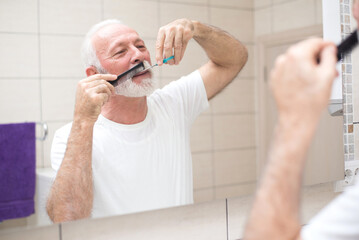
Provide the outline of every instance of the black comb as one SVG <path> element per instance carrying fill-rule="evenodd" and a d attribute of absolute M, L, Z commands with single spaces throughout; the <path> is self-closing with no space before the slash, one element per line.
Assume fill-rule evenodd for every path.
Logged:
<path fill-rule="evenodd" d="M 131 78 L 137 74 L 145 69 L 145 65 L 144 62 L 141 62 L 139 63 L 128 70 L 119 75 L 118 76 L 116 80 L 112 81 L 109 82 L 115 87 L 122 82 L 127 80 Z"/>
<path fill-rule="evenodd" d="M 346 54 L 352 51 L 353 48 L 357 46 L 358 42 L 358 33 L 356 29 L 353 33 L 352 33 L 340 43 L 337 47 L 337 58 L 339 62 L 343 57 Z"/>

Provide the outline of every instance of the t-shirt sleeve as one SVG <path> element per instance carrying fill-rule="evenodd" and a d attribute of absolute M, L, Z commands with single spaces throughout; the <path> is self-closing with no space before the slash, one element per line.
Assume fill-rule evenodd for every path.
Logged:
<path fill-rule="evenodd" d="M 192 124 L 197 117 L 201 113 L 208 108 L 209 104 L 205 88 L 200 72 L 197 70 L 190 74 L 170 83 L 159 91 L 163 94 L 160 95 L 165 98 L 163 99 L 167 104 L 174 101 L 179 104 L 190 124 Z"/>
<path fill-rule="evenodd" d="M 357 181 L 357 184 L 347 190 L 335 199 L 315 216 L 301 231 L 301 236 L 303 240 L 350 240 L 359 239 L 359 184 Z"/>
<path fill-rule="evenodd" d="M 51 151 L 51 165 L 55 172 L 57 173 L 58 170 L 61 164 L 64 157 L 67 145 L 67 141 L 70 133 L 71 128 L 71 124 L 68 124 L 63 127 L 57 130 L 55 133 L 52 144 Z"/>

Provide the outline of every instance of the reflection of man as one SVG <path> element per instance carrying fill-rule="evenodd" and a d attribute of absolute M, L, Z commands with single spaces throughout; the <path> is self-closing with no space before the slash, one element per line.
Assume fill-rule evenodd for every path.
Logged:
<path fill-rule="evenodd" d="M 73 122 L 56 131 L 52 149 L 52 166 L 58 172 L 51 190 L 47 206 L 48 214 L 53 221 L 58 222 L 83 218 L 126 213 L 193 203 L 192 168 L 189 140 L 190 128 L 195 119 L 208 105 L 208 100 L 230 83 L 247 61 L 247 52 L 244 46 L 228 34 L 220 30 L 195 21 L 179 19 L 159 29 L 156 47 L 156 62 L 161 65 L 164 58 L 175 56 L 168 64 L 180 64 L 189 40 L 193 37 L 208 55 L 209 61 L 196 71 L 151 94 L 153 87 L 151 72 L 137 75 L 115 90 L 121 95 L 114 94 L 115 89 L 108 81 L 115 80 L 116 76 L 143 61 L 151 62 L 150 55 L 143 41 L 135 31 L 115 20 L 108 20 L 94 26 L 87 35 L 84 44 L 84 54 L 87 78 L 80 81 L 77 87 L 75 110 Z"/>
<path fill-rule="evenodd" d="M 305 227 L 301 230 L 299 216 L 300 194 L 301 182 L 306 154 L 315 131 L 321 113 L 327 105 L 333 80 L 337 74 L 335 69 L 336 59 L 336 49 L 332 43 L 325 42 L 319 39 L 311 39 L 290 48 L 287 53 L 278 58 L 271 76 L 273 93 L 277 103 L 279 116 L 272 148 L 269 154 L 269 161 L 251 213 L 245 235 L 245 240 L 260 239 L 279 239 L 348 240 L 359 239 L 359 182 L 350 190 L 343 193 L 324 209 Z M 359 23 L 359 1 L 354 2 L 354 15 Z M 316 63 L 319 56 L 320 64 Z"/>

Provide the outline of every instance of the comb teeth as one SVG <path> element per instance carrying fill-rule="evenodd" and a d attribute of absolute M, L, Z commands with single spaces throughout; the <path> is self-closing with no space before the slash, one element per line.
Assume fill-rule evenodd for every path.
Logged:
<path fill-rule="evenodd" d="M 123 73 L 119 75 L 118 76 L 116 80 L 109 82 L 115 87 L 120 84 L 120 83 L 129 79 L 136 75 L 138 73 L 144 70 L 145 68 L 145 63 L 143 62 L 141 62 Z"/>

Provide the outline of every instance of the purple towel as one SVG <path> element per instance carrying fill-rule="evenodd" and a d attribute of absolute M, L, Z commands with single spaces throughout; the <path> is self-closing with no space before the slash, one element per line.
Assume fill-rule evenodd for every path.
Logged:
<path fill-rule="evenodd" d="M 34 213 L 35 176 L 36 160 L 36 148 L 35 123 L 20 123 L 16 124 L 1 124 L 0 127 L 0 220 L 26 217 Z"/>

